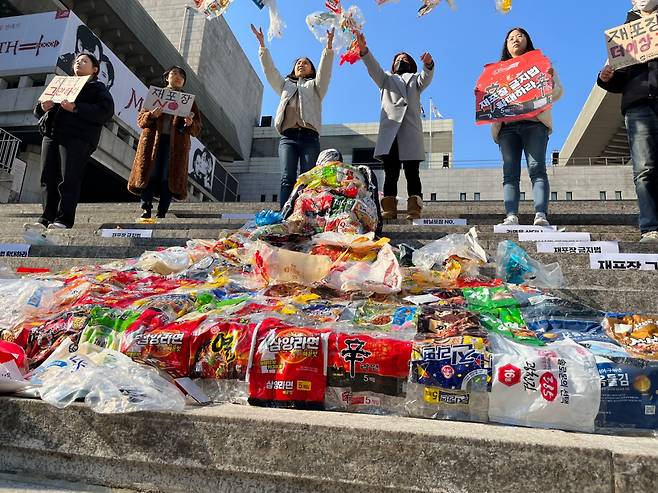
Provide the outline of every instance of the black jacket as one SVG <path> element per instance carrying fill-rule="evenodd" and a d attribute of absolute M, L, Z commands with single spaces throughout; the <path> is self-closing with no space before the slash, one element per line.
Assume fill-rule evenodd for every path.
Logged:
<path fill-rule="evenodd" d="M 649 104 L 653 106 L 658 103 L 658 59 L 644 63 L 631 66 L 616 70 L 611 80 L 607 82 L 603 82 L 599 77 L 596 83 L 602 88 L 607 91 L 614 93 L 622 93 L 622 113 L 625 113 L 631 107 L 643 104 Z M 625 22 L 627 23 L 643 18 L 636 11 L 630 11 Z"/>
<path fill-rule="evenodd" d="M 58 103 L 48 112 L 43 111 L 39 102 L 35 105 L 34 114 L 39 120 L 39 128 L 42 135 L 57 139 L 81 139 L 91 144 L 94 150 L 97 146 L 100 138 L 103 125 L 112 119 L 114 112 L 114 103 L 111 94 L 102 82 L 95 80 L 87 82 L 75 100 L 76 112 L 70 112 L 63 110 Z"/>

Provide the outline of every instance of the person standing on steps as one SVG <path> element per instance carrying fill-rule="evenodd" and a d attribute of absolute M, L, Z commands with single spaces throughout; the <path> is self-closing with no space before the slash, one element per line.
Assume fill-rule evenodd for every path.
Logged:
<path fill-rule="evenodd" d="M 260 45 L 259 56 L 264 73 L 273 90 L 281 97 L 275 119 L 275 127 L 281 136 L 279 147 L 279 157 L 281 165 L 281 185 L 279 198 L 282 209 L 291 194 L 298 175 L 298 167 L 300 173 L 307 172 L 315 166 L 320 150 L 319 134 L 322 122 L 322 101 L 327 92 L 331 78 L 334 55 L 333 48 L 334 29 L 327 32 L 327 44 L 322 54 L 318 71 L 309 58 L 303 57 L 296 60 L 291 72 L 284 78 L 275 67 L 269 51 L 265 45 L 262 28 L 258 29 L 252 23 L 251 28 Z"/>
<path fill-rule="evenodd" d="M 549 137 L 552 130 L 552 113 L 550 108 L 533 118 L 506 123 L 493 123 L 492 128 L 492 135 L 495 142 L 499 145 L 503 160 L 503 192 L 506 215 L 503 225 L 519 225 L 518 213 L 520 196 L 521 159 L 524 152 L 532 185 L 535 213 L 534 226 L 550 226 L 547 218 L 550 193 L 550 187 L 546 169 L 546 155 Z M 506 61 L 523 55 L 535 49 L 531 37 L 524 28 L 512 28 L 506 35 L 502 50 L 501 61 Z M 563 94 L 563 89 L 555 71 L 551 67 L 549 74 L 552 79 L 553 88 L 552 93 L 553 101 L 557 101 Z"/>
<path fill-rule="evenodd" d="M 73 61 L 73 71 L 76 76 L 91 76 L 84 86 L 74 102 L 64 101 L 58 104 L 49 101 L 37 102 L 33 113 L 39 120 L 39 128 L 42 135 L 41 166 L 41 183 L 43 212 L 37 223 L 31 226 L 42 229 L 68 229 L 73 228 L 85 166 L 98 145 L 103 125 L 112 119 L 114 112 L 113 98 L 104 84 L 96 79 L 101 68 L 98 60 L 93 54 L 79 53 Z"/>
<path fill-rule="evenodd" d="M 432 82 L 435 65 L 431 55 L 427 52 L 422 55 L 423 69 L 418 74 L 416 62 L 409 54 L 402 52 L 394 56 L 391 71 L 385 73 L 368 48 L 365 37 L 362 33 L 357 33 L 357 40 L 361 56 L 370 76 L 381 91 L 381 111 L 379 132 L 375 149 L 374 156 L 384 163 L 385 179 L 381 204 L 383 219 L 397 219 L 397 186 L 401 167 L 404 167 L 408 194 L 407 219 L 419 218 L 422 211 L 422 188 L 419 172 L 419 165 L 425 158 L 420 98 L 421 94 Z"/>
<path fill-rule="evenodd" d="M 142 219 L 150 219 L 152 212 L 152 203 L 154 196 L 159 196 L 157 218 L 165 218 L 173 198 L 184 201 L 187 197 L 188 169 L 191 137 L 199 135 L 202 126 L 200 113 L 195 101 L 189 116 L 181 117 L 163 113 L 161 108 L 140 111 L 137 118 L 137 123 L 142 130 L 128 183 L 128 191 L 141 197 Z M 172 66 L 163 75 L 166 87 L 178 91 L 182 91 L 186 81 L 186 72 L 182 67 Z"/>
<path fill-rule="evenodd" d="M 658 243 L 658 60 L 651 61 L 615 70 L 607 64 L 599 74 L 597 83 L 600 87 L 609 92 L 622 94 L 621 108 L 627 131 L 639 209 L 639 224 L 642 243 Z M 634 21 L 655 14 L 658 9 L 658 0 L 636 0 L 632 2 L 634 8 L 627 15 L 626 23 Z"/>

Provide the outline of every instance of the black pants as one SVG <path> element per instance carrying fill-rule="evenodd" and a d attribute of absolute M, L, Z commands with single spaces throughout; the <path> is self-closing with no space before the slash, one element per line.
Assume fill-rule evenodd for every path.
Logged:
<path fill-rule="evenodd" d="M 142 191 L 141 198 L 141 208 L 147 210 L 151 211 L 154 194 L 159 195 L 158 210 L 158 215 L 164 215 L 168 212 L 172 199 L 172 195 L 169 185 L 170 144 L 170 135 L 161 134 L 157 155 L 147 188 Z"/>
<path fill-rule="evenodd" d="M 64 139 L 43 137 L 41 155 L 41 182 L 43 213 L 39 221 L 45 225 L 57 221 L 69 227 L 74 225 L 77 206 L 85 167 L 93 150 L 92 145 L 85 141 L 78 139 Z"/>
<path fill-rule="evenodd" d="M 383 157 L 385 176 L 383 192 L 385 197 L 393 197 L 397 196 L 397 185 L 399 178 L 402 165 L 404 166 L 405 175 L 407 183 L 407 192 L 409 197 L 414 195 L 422 197 L 422 187 L 419 175 L 419 169 L 420 161 L 400 161 L 399 156 L 397 137 L 396 137 L 389 152 L 389 154 Z"/>

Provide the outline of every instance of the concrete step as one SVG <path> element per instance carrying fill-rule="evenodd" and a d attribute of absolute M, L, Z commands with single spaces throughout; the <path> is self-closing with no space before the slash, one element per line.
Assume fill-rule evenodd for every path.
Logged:
<path fill-rule="evenodd" d="M 301 493 L 411 491 L 454 493 L 514 492 L 541 493 L 573 492 L 588 493 L 644 493 L 655 490 L 655 479 L 658 474 L 658 443 L 655 438 L 592 435 L 481 424 L 323 412 L 285 410 L 228 405 L 192 407 L 182 413 L 142 413 L 126 415 L 99 415 L 78 404 L 59 410 L 40 401 L 0 397 L 0 443 L 4 444 L 0 460 L 0 470 L 68 479 L 107 486 L 166 492 L 221 491 Z M 542 467 L 533 467 L 531 474 L 518 473 L 540 460 Z"/>

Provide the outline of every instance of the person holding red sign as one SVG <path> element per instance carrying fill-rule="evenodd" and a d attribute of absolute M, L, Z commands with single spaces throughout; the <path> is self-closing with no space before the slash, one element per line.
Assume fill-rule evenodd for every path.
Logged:
<path fill-rule="evenodd" d="M 503 160 L 503 192 L 506 215 L 503 225 L 519 225 L 518 212 L 520 197 L 521 155 L 525 153 L 528 171 L 532 184 L 535 213 L 534 226 L 549 226 L 547 217 L 550 187 L 546 169 L 546 154 L 549 136 L 552 131 L 552 113 L 549 105 L 545 110 L 533 117 L 504 123 L 497 122 L 492 125 L 492 134 L 495 142 L 499 145 Z M 507 33 L 502 51 L 501 62 L 513 59 L 535 50 L 531 37 L 524 28 L 514 28 Z M 563 90 L 556 73 L 550 68 L 548 74 L 552 80 L 552 101 L 556 101 L 562 96 Z"/>
<path fill-rule="evenodd" d="M 597 84 L 608 92 L 622 94 L 621 110 L 625 120 L 634 172 L 634 179 L 639 209 L 639 225 L 642 235 L 640 243 L 658 243 L 658 63 L 658 59 L 646 62 L 615 70 L 608 65 L 599 73 Z M 658 9 L 658 0 L 633 0 L 634 9 L 627 14 L 626 24 L 655 14 Z"/>
<path fill-rule="evenodd" d="M 418 74 L 416 62 L 409 54 L 402 52 L 394 56 L 391 71 L 385 73 L 368 48 L 365 37 L 362 33 L 357 33 L 357 41 L 360 51 L 360 55 L 372 79 L 381 91 L 381 111 L 379 132 L 373 157 L 383 161 L 385 170 L 384 195 L 381 202 L 383 219 L 397 219 L 397 184 L 402 166 L 404 167 L 408 194 L 407 219 L 415 219 L 420 217 L 422 210 L 422 188 L 419 173 L 419 165 L 425 158 L 423 131 L 421 113 L 420 94 L 431 84 L 434 73 L 434 61 L 428 52 L 422 54 L 423 70 Z"/>
<path fill-rule="evenodd" d="M 42 135 L 41 168 L 41 181 L 43 212 L 37 223 L 29 226 L 44 229 L 69 229 L 73 227 L 85 167 L 91 155 L 98 146 L 103 125 L 112 119 L 114 112 L 114 101 L 106 86 L 97 79 L 100 68 L 99 60 L 93 55 L 88 53 L 79 53 L 73 61 L 73 69 L 75 76 L 91 76 L 73 102 L 65 100 L 58 104 L 48 100 L 36 103 L 34 114 L 39 120 L 39 129 Z"/>
<path fill-rule="evenodd" d="M 141 110 L 136 120 L 142 130 L 128 183 L 128 191 L 141 197 L 142 219 L 151 218 L 153 196 L 159 196 L 157 218 L 165 218 L 173 198 L 183 200 L 187 197 L 188 167 L 191 137 L 198 135 L 201 130 L 201 117 L 195 101 L 189 116 L 183 117 L 164 114 L 161 107 L 150 110 Z M 182 90 L 186 81 L 186 73 L 182 67 L 172 66 L 163 75 L 166 87 L 178 91 Z"/>

